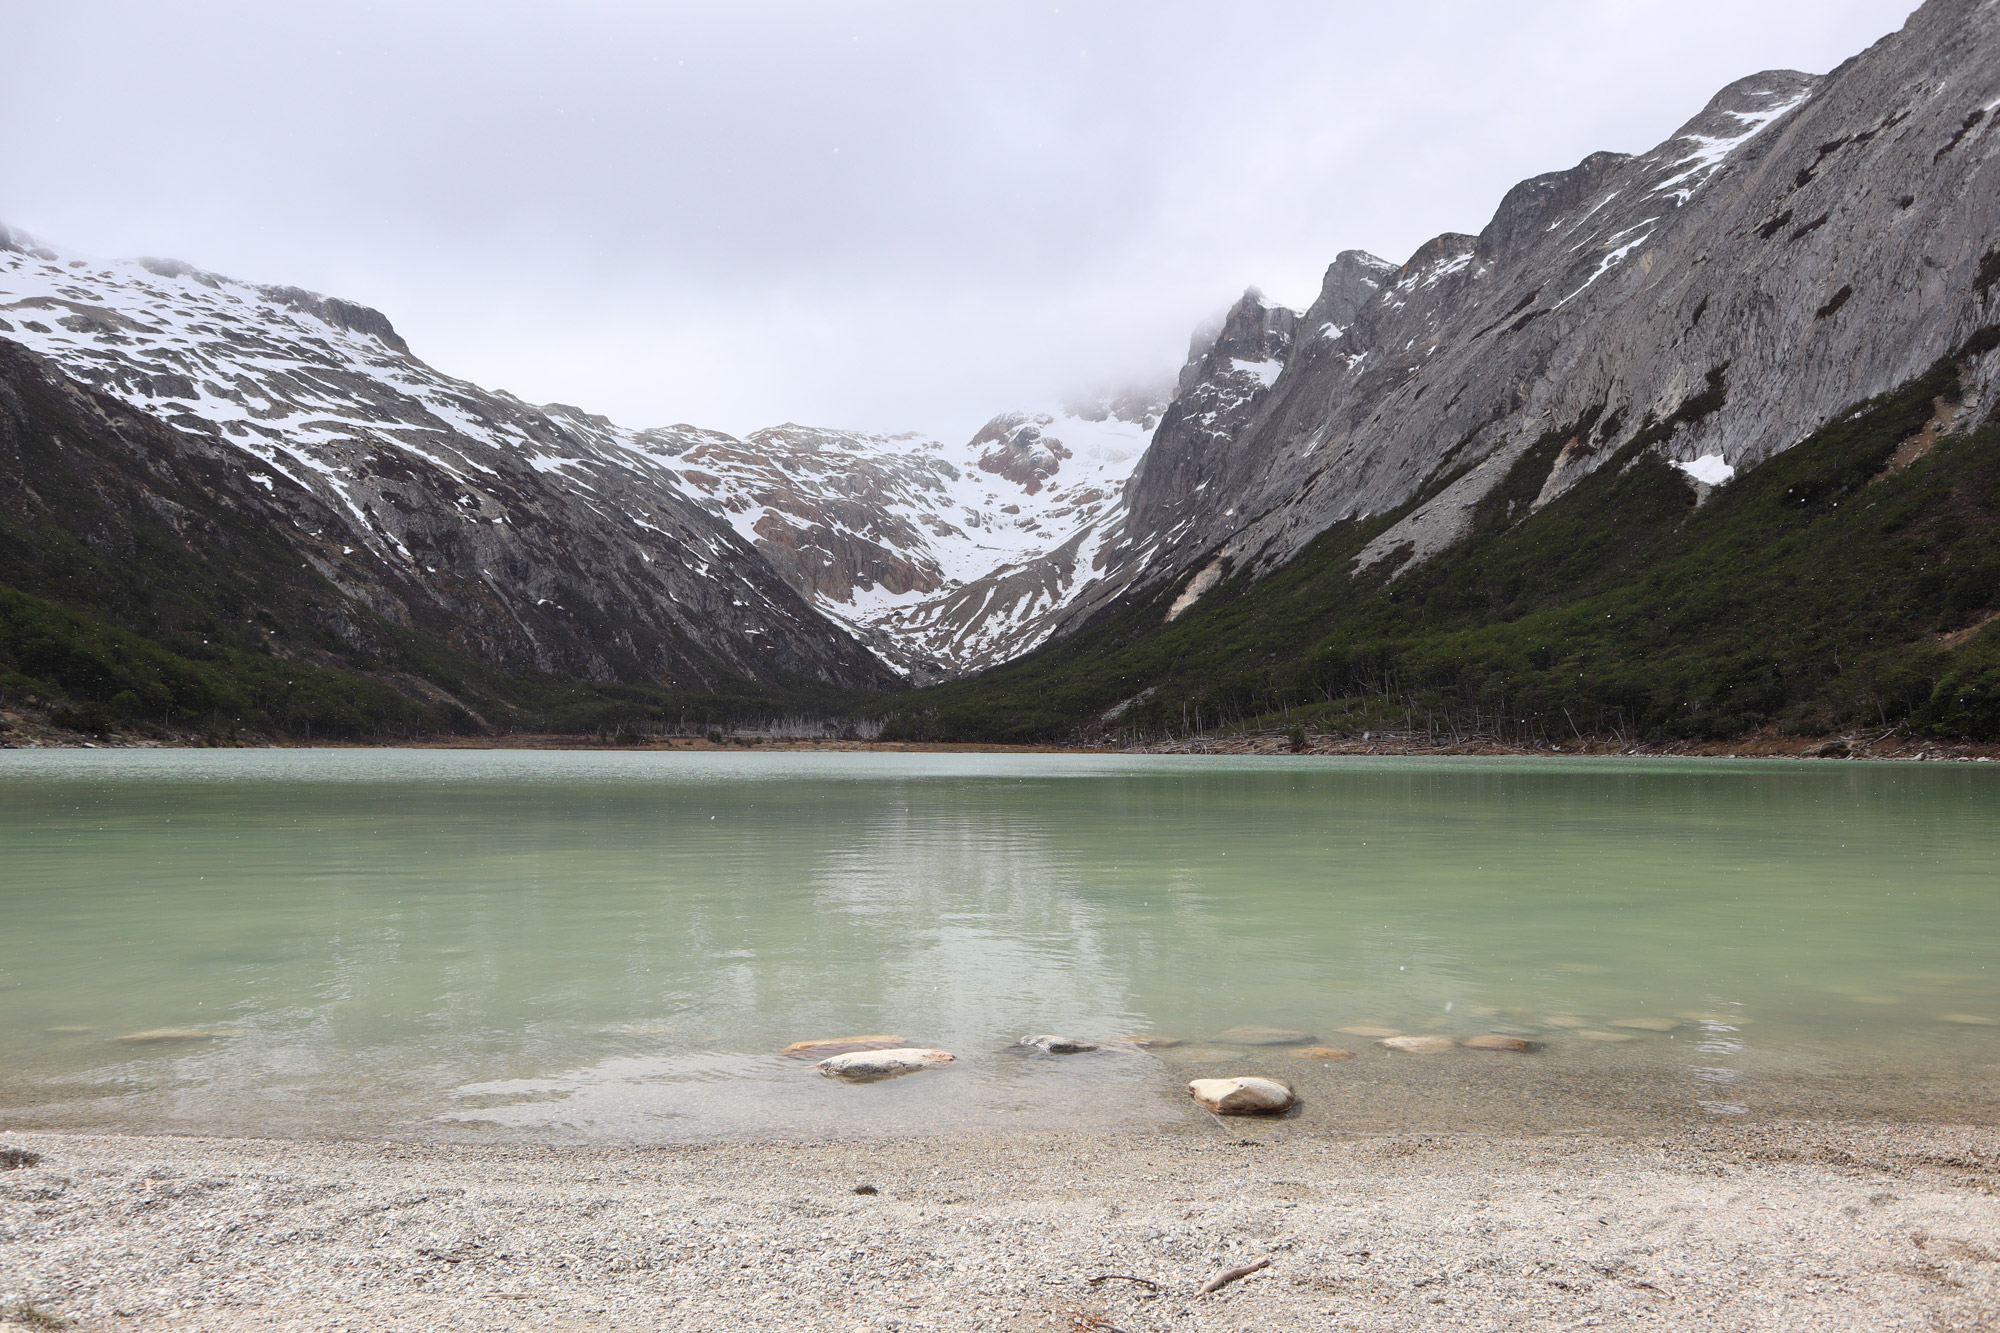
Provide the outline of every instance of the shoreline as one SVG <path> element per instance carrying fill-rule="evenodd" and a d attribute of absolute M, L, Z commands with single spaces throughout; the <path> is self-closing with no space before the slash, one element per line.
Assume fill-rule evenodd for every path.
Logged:
<path fill-rule="evenodd" d="M 1282 731 L 1118 745 L 894 741 L 748 736 L 715 742 L 703 737 L 656 737 L 626 741 L 563 733 L 315 741 L 272 737 L 230 739 L 214 746 L 195 736 L 113 735 L 93 740 L 14 717 L 0 736 L 0 749 L 371 749 L 564 751 L 626 753 L 699 752 L 1154 755 L 1384 757 L 1662 758 L 1867 760 L 1882 762 L 2000 762 L 2000 742 L 1948 741 L 1853 733 L 1803 738 L 1768 732 L 1720 741 L 1686 741 L 1634 745 L 1612 738 L 1588 738 L 1565 746 L 1516 744 L 1481 738 L 1454 740 L 1393 734 L 1385 737 L 1312 736 L 1299 748 Z"/>
<path fill-rule="evenodd" d="M 46 1132 L 0 1134 L 0 1148 L 34 1156 L 0 1173 L 0 1313 L 29 1328 L 23 1306 L 82 1330 L 584 1329 L 761 1327 L 810 1330 L 1428 1328 L 1621 1326 L 1836 1330 L 1974 1327 L 2000 1302 L 2000 1128 L 1807 1122 L 1702 1126 L 1654 1136 L 1300 1135 L 1281 1122 L 1241 1122 L 1184 1132 L 1011 1134 L 657 1147 L 190 1138 Z M 1271 1266 L 1206 1297 L 1195 1290 L 1218 1272 L 1268 1257 Z"/>

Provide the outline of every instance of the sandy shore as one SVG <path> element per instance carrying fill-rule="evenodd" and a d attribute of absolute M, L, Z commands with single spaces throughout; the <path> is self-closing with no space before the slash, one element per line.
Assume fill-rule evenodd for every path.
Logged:
<path fill-rule="evenodd" d="M 1401 1136 L 1329 1138 L 1231 1122 L 1199 1135 L 1037 1135 L 688 1148 L 546 1147 L 7 1134 L 0 1146 L 39 1154 L 40 1162 L 0 1172 L 0 1304 L 22 1328 L 46 1314 L 85 1329 L 420 1329 L 1208 1330 L 1647 1327 L 1728 1330 L 1986 1329 L 2000 1305 L 2000 1129 L 1808 1125 L 1692 1129 L 1666 1138 Z M 1213 1296 L 1193 1294 L 1213 1273 L 1267 1255 L 1271 1266 Z"/>

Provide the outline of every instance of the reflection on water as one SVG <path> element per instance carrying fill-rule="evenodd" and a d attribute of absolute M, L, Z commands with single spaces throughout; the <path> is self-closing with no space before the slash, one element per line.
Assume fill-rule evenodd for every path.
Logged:
<path fill-rule="evenodd" d="M 299 751 L 5 754 L 0 766 L 0 1122 L 280 1132 L 404 1131 L 668 1138 L 896 1131 L 1003 1124 L 1154 1125 L 1188 1120 L 1179 1085 L 1198 1074 L 1264 1072 L 1300 1086 L 1306 1128 L 1625 1127 L 1725 1116 L 1823 1115 L 1990 1119 L 2000 1041 L 2000 987 L 1987 962 L 2000 917 L 1993 852 L 2000 774 L 1970 766 L 1578 761 L 1253 759 L 952 755 L 673 755 Z M 958 1065 L 866 1088 L 837 1085 L 777 1052 L 792 1040 L 888 1032 L 955 1051 Z M 1375 1044 L 1383 1033 L 1522 1036 L 1534 1051 L 1396 1055 Z M 1243 1023 L 1293 1028 L 1355 1058 L 1300 1060 L 1290 1047 L 1217 1046 L 1215 1035 Z M 1062 1032 L 1108 1043 L 1092 1056 L 1044 1057 L 1011 1047 L 1028 1032 Z M 1147 1033 L 1181 1042 L 1144 1051 L 1122 1040 Z"/>

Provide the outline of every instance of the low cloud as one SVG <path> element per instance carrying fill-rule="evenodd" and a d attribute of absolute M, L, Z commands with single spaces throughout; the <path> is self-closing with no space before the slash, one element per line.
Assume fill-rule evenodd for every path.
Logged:
<path fill-rule="evenodd" d="M 1436 232 L 1479 229 L 1509 184 L 1604 148 L 1639 152 L 1666 136 L 1724 83 L 1767 66 L 1825 70 L 1901 23 L 1908 0 L 1687 0 L 1672 13 L 1640 3 L 1437 3 L 1414 7 L 1313 3 L 942 6 L 904 0 L 686 5 L 255 4 L 34 6 L 6 0 L 0 111 L 15 131 L 0 141 L 0 218 L 91 254 L 169 253 L 247 279 L 302 284 L 380 306 L 434 366 L 536 400 L 571 401 L 637 426 L 686 421 L 739 432 L 782 421 L 966 435 L 992 412 L 1173 370 L 1192 327 L 1251 285 L 1303 305 L 1335 252 L 1357 246 L 1399 260 Z"/>

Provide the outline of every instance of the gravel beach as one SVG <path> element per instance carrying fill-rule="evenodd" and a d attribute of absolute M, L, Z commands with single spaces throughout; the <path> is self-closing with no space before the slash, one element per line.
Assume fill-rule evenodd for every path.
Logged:
<path fill-rule="evenodd" d="M 1988 1328 L 2000 1307 L 2000 1131 L 1984 1128 L 1794 1124 L 1694 1128 L 1657 1138 L 1302 1135 L 1282 1122 L 1229 1121 L 1184 1134 L 1030 1134 L 666 1147 L 476 1145 L 397 1141 L 297 1141 L 30 1133 L 1 1134 L 0 1235 L 0 1308 L 15 1328 L 230 1330 L 522 1329 L 1107 1330 L 1646 1328 L 1879 1330 Z M 1270 1266 L 1211 1295 L 1194 1294 L 1215 1273 L 1269 1256 Z"/>

